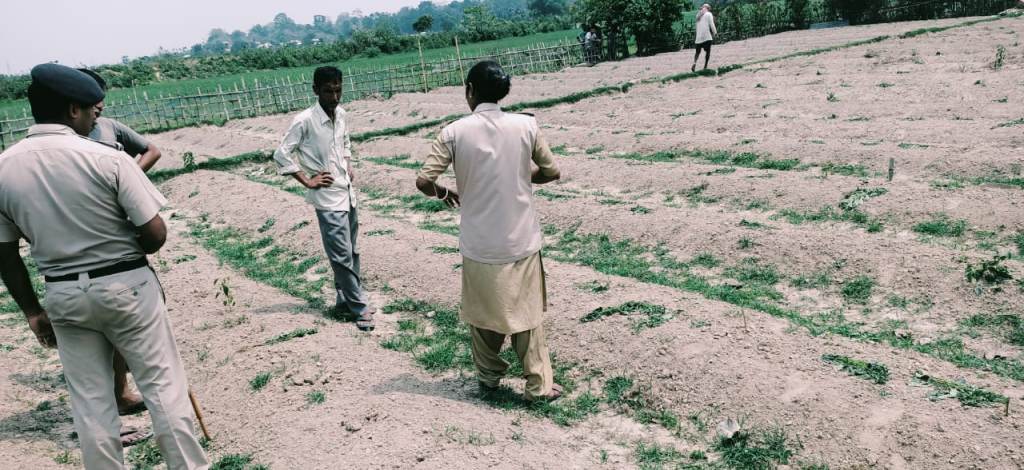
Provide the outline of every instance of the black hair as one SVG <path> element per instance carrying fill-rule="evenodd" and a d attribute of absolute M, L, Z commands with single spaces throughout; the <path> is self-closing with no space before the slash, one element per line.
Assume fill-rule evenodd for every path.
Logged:
<path fill-rule="evenodd" d="M 339 68 L 332 66 L 322 66 L 315 69 L 313 76 L 313 84 L 314 88 L 320 88 L 322 85 L 334 82 L 343 82 L 343 74 Z"/>
<path fill-rule="evenodd" d="M 105 92 L 107 89 L 107 83 L 99 74 L 92 70 L 85 68 L 80 68 L 76 69 L 88 75 L 94 79 L 101 89 Z"/>
<path fill-rule="evenodd" d="M 489 60 L 485 60 L 474 65 L 469 71 L 467 79 L 467 84 L 472 84 L 475 96 L 481 102 L 496 103 L 507 96 L 510 90 L 511 84 L 511 79 L 497 62 Z"/>
<path fill-rule="evenodd" d="M 66 116 L 67 110 L 72 101 L 53 90 L 43 85 L 37 83 L 33 83 L 28 87 L 27 96 L 30 104 L 33 117 L 37 123 L 50 123 L 63 121 Z"/>

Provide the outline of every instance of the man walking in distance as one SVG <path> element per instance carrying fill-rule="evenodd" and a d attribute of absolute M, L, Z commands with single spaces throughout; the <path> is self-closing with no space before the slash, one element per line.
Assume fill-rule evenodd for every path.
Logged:
<path fill-rule="evenodd" d="M 135 377 L 153 421 L 157 444 L 171 470 L 207 469 L 210 465 L 194 434 L 187 381 L 170 326 L 159 283 L 145 256 L 159 250 L 166 239 L 166 227 L 158 212 L 167 201 L 146 178 L 135 162 L 122 152 L 84 138 L 94 127 L 96 107 L 105 94 L 87 74 L 61 65 L 45 64 L 33 68 L 28 95 L 36 125 L 30 128 L 27 137 L 0 155 L 0 277 L 28 320 L 30 328 L 45 347 L 57 346 L 69 389 L 75 427 L 80 441 L 84 465 L 88 470 L 123 468 L 122 446 L 119 437 L 120 421 L 115 403 L 113 374 L 110 366 L 115 348 L 122 352 Z M 40 305 L 19 252 L 20 237 L 30 242 L 31 254 L 46 280 L 46 311 Z"/>
<path fill-rule="evenodd" d="M 695 71 L 702 48 L 705 52 L 705 60 L 704 69 L 706 70 L 708 67 L 713 39 L 717 34 L 717 29 L 714 21 L 714 17 L 710 10 L 711 6 L 705 2 L 697 14 L 695 22 L 696 33 L 695 46 L 695 56 L 691 71 Z"/>
<path fill-rule="evenodd" d="M 541 255 L 542 234 L 533 203 L 532 184 L 543 184 L 560 179 L 560 173 L 536 120 L 530 116 L 503 112 L 497 103 L 510 92 L 510 78 L 495 61 L 482 61 L 470 69 L 466 83 L 466 102 L 474 113 L 445 127 L 436 139 L 416 181 L 417 188 L 426 195 L 439 198 L 452 207 L 461 204 L 460 249 L 463 256 L 461 319 L 469 324 L 472 340 L 471 346 L 482 393 L 496 391 L 509 365 L 498 355 L 507 336 L 511 336 L 512 346 L 522 363 L 526 380 L 524 397 L 528 400 L 556 399 L 561 395 L 560 387 L 554 384 L 550 357 L 543 328 L 547 299 Z M 458 192 L 437 184 L 436 180 L 453 163 Z"/>
<path fill-rule="evenodd" d="M 96 123 L 93 129 L 89 134 L 89 138 L 123 151 L 133 158 L 140 156 L 136 162 L 145 173 L 162 157 L 158 148 L 129 127 L 116 120 L 101 116 L 104 108 L 104 102 L 100 101 L 95 107 L 97 112 Z M 127 364 L 119 351 L 115 350 L 113 360 L 114 382 L 114 392 L 119 415 L 124 416 L 145 411 L 144 401 L 128 384 L 127 374 L 128 370 Z M 126 447 L 136 444 L 148 438 L 149 434 L 131 426 L 127 426 L 121 429 L 121 443 Z M 93 78 L 102 91 L 106 92 L 106 81 L 94 71 L 87 69 L 78 69 Z"/>
<path fill-rule="evenodd" d="M 313 73 L 313 91 L 318 98 L 318 102 L 295 117 L 274 157 L 281 175 L 291 175 L 308 189 L 306 200 L 315 208 L 324 247 L 334 272 L 336 293 L 336 314 L 354 320 L 359 330 L 368 331 L 374 328 L 374 308 L 370 306 L 361 285 L 359 255 L 357 243 L 358 223 L 355 192 L 352 186 L 351 144 L 344 111 L 340 106 L 343 77 L 341 71 L 334 67 L 319 67 Z"/>
<path fill-rule="evenodd" d="M 134 158 L 138 158 L 137 162 L 144 172 L 148 172 L 162 156 L 161 151 L 152 143 L 144 138 L 128 126 L 114 119 L 103 117 L 104 103 L 97 103 L 97 115 L 96 124 L 93 130 L 88 136 L 89 138 L 118 148 Z M 106 81 L 94 71 L 87 69 L 78 69 L 92 77 L 105 93 L 107 89 Z"/>

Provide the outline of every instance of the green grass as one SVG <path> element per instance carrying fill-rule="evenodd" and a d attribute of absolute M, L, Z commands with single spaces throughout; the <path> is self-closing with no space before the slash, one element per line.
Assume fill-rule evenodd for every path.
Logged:
<path fill-rule="evenodd" d="M 944 214 L 937 214 L 933 219 L 915 224 L 912 229 L 918 233 L 938 237 L 960 237 L 964 235 L 966 228 L 966 221 L 962 219 L 958 220 L 953 220 Z"/>
<path fill-rule="evenodd" d="M 1024 321 L 1019 314 L 989 314 L 983 313 L 974 315 L 966 319 L 960 321 L 960 325 L 966 328 L 973 329 L 985 329 L 996 333 L 1002 337 L 1007 343 L 1018 346 L 1024 346 Z"/>
<path fill-rule="evenodd" d="M 1014 127 L 1017 126 L 1024 125 L 1024 118 L 1020 118 L 1022 119 L 1018 119 L 1002 123 L 996 126 L 996 128 Z"/>
<path fill-rule="evenodd" d="M 721 261 L 717 258 L 711 253 L 707 252 L 703 252 L 698 254 L 690 260 L 690 264 L 697 266 L 701 266 L 707 268 L 714 268 L 720 265 Z"/>
<path fill-rule="evenodd" d="M 842 287 L 841 292 L 844 299 L 848 302 L 856 304 L 866 304 L 870 299 L 873 289 L 875 285 L 875 281 L 870 277 L 862 275 L 847 281 Z"/>
<path fill-rule="evenodd" d="M 734 469 L 753 470 L 774 470 L 778 464 L 788 464 L 790 459 L 802 449 L 802 444 L 797 440 L 791 439 L 783 429 L 771 429 L 764 431 L 757 431 L 753 433 L 741 431 L 731 438 L 719 437 L 714 447 L 721 455 L 721 461 L 729 467 Z"/>
<path fill-rule="evenodd" d="M 847 356 L 827 354 L 822 356 L 822 359 L 827 362 L 840 365 L 842 369 L 851 375 L 864 378 L 872 381 L 878 384 L 886 384 L 889 378 L 889 372 L 887 367 L 882 364 L 853 359 Z"/>
<path fill-rule="evenodd" d="M 307 403 L 311 405 L 320 404 L 324 403 L 326 398 L 325 392 L 321 391 L 312 391 L 308 393 L 307 392 L 306 397 Z"/>
<path fill-rule="evenodd" d="M 363 157 L 363 159 L 377 164 L 393 166 L 401 168 L 418 170 L 422 167 L 422 163 L 414 159 L 413 160 L 409 154 L 404 154 L 388 157 Z"/>
<path fill-rule="evenodd" d="M 318 333 L 317 328 L 300 328 L 277 335 L 265 341 L 264 345 L 272 345 L 311 335 Z"/>
<path fill-rule="evenodd" d="M 930 395 L 930 399 L 937 400 L 947 398 L 956 398 L 964 406 L 979 407 L 1003 404 L 1008 406 L 1009 398 L 997 393 L 959 381 L 952 381 L 916 372 L 915 380 L 931 385 L 935 391 Z"/>
<path fill-rule="evenodd" d="M 257 151 L 224 158 L 211 158 L 188 168 L 185 167 L 155 170 L 147 174 L 148 178 L 155 183 L 159 183 L 181 175 L 191 173 L 198 170 L 219 170 L 223 171 L 239 167 L 254 162 L 266 162 L 271 158 L 272 154 L 268 152 Z"/>
<path fill-rule="evenodd" d="M 449 235 L 458 236 L 459 232 L 459 227 L 457 224 L 445 223 L 430 221 L 426 221 L 419 224 L 418 227 L 424 230 L 432 231 Z"/>
<path fill-rule="evenodd" d="M 125 458 L 125 463 L 129 464 L 135 470 L 152 470 L 163 462 L 163 458 L 155 439 L 151 438 L 136 445 L 131 447 L 126 453 Z"/>
<path fill-rule="evenodd" d="M 610 284 L 606 282 L 602 282 L 594 280 L 584 283 L 576 284 L 575 288 L 582 290 L 593 293 L 600 293 L 607 292 L 610 288 Z"/>
<path fill-rule="evenodd" d="M 232 227 L 216 228 L 205 222 L 192 222 L 190 226 L 190 235 L 206 248 L 231 267 L 240 271 L 248 277 L 281 290 L 290 295 L 307 301 L 312 309 L 324 310 L 326 306 L 322 289 L 329 281 L 325 276 L 317 281 L 308 281 L 305 276 L 316 265 L 322 263 L 321 256 L 307 257 L 302 254 L 275 245 L 273 239 L 269 237 L 257 238 Z"/>
<path fill-rule="evenodd" d="M 739 281 L 770 286 L 777 284 L 781 277 L 774 265 L 764 264 L 756 258 L 745 258 L 738 264 L 725 269 L 724 275 L 731 277 Z"/>
<path fill-rule="evenodd" d="M 650 443 L 638 442 L 633 452 L 633 456 L 639 468 L 645 470 L 650 470 L 668 468 L 685 468 L 680 465 L 687 460 L 687 456 L 670 446 L 662 446 L 656 443 Z"/>
<path fill-rule="evenodd" d="M 459 247 L 441 246 L 431 246 L 431 251 L 436 254 L 456 254 L 460 253 Z"/>
<path fill-rule="evenodd" d="M 645 329 L 657 327 L 672 319 L 674 315 L 668 312 L 664 306 L 638 301 L 630 301 L 613 307 L 601 307 L 594 310 L 579 319 L 581 323 L 586 323 L 595 321 L 605 317 L 617 315 L 629 316 L 639 314 L 640 318 L 635 318 L 631 320 L 631 330 L 635 334 Z"/>
<path fill-rule="evenodd" d="M 821 171 L 826 174 L 831 174 L 847 176 L 868 177 L 869 175 L 867 168 L 860 164 L 838 163 L 829 162 L 821 165 Z"/>
<path fill-rule="evenodd" d="M 271 372 L 264 372 L 257 375 L 249 381 L 249 386 L 252 391 L 258 391 L 264 388 L 269 382 L 272 376 Z"/>
<path fill-rule="evenodd" d="M 210 470 L 265 470 L 270 469 L 266 465 L 253 464 L 254 457 L 250 454 L 228 454 L 222 456 L 218 459 L 210 466 Z"/>
<path fill-rule="evenodd" d="M 550 201 L 554 201 L 567 200 L 575 198 L 576 196 L 570 194 L 558 193 L 554 192 L 544 189 L 539 189 L 534 192 L 535 196 L 541 197 Z"/>
<path fill-rule="evenodd" d="M 611 157 L 637 161 L 654 162 L 675 162 L 685 158 L 694 159 L 714 164 L 768 170 L 788 171 L 800 168 L 800 159 L 772 159 L 767 155 L 750 152 L 734 152 L 726 150 L 677 149 L 668 151 L 662 151 L 646 154 L 637 153 L 615 154 L 610 154 Z"/>
<path fill-rule="evenodd" d="M 393 235 L 396 231 L 392 229 L 378 229 L 376 230 L 372 230 L 365 233 L 364 232 L 364 236 L 369 237 L 382 236 Z"/>

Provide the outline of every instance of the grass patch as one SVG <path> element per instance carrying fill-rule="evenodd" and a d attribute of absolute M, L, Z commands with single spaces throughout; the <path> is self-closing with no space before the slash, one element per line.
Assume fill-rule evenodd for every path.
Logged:
<path fill-rule="evenodd" d="M 797 159 L 772 159 L 767 155 L 750 152 L 735 152 L 724 150 L 678 149 L 669 151 L 661 151 L 648 154 L 635 153 L 617 154 L 610 154 L 614 157 L 629 160 L 651 162 L 675 162 L 685 158 L 695 159 L 715 164 L 758 169 L 786 171 L 798 169 L 802 163 Z"/>
<path fill-rule="evenodd" d="M 772 429 L 754 434 L 740 431 L 730 438 L 725 438 L 720 436 L 714 447 L 721 455 L 721 461 L 731 468 L 747 470 L 772 470 L 779 464 L 788 464 L 790 459 L 802 448 L 802 443 L 793 440 L 781 429 Z"/>
<path fill-rule="evenodd" d="M 257 152 L 252 152 L 224 158 L 211 158 L 202 162 L 186 167 L 156 170 L 148 173 L 147 176 L 153 183 L 159 183 L 181 175 L 191 173 L 198 170 L 217 170 L 224 171 L 239 167 L 254 162 L 266 162 L 272 157 L 272 153 L 259 151 Z"/>
<path fill-rule="evenodd" d="M 973 329 L 978 328 L 988 329 L 1002 336 L 1005 341 L 1016 346 L 1024 346 L 1024 322 L 1018 314 L 977 314 L 961 321 L 960 324 L 964 327 Z"/>
<path fill-rule="evenodd" d="M 368 237 L 382 236 L 391 235 L 396 232 L 392 229 L 379 229 L 375 230 L 369 231 L 363 234 Z"/>
<path fill-rule="evenodd" d="M 163 458 L 155 439 L 149 439 L 132 447 L 127 452 L 125 456 L 125 462 L 131 465 L 134 470 L 151 470 L 163 463 Z"/>
<path fill-rule="evenodd" d="M 459 236 L 459 227 L 457 224 L 436 222 L 432 221 L 421 222 L 418 226 L 421 229 L 454 236 Z"/>
<path fill-rule="evenodd" d="M 841 289 L 841 293 L 844 299 L 848 302 L 856 304 L 866 304 L 870 299 L 875 283 L 873 279 L 867 276 L 862 275 L 854 278 L 846 282 Z"/>
<path fill-rule="evenodd" d="M 720 265 L 721 261 L 711 253 L 707 252 L 703 252 L 698 254 L 690 260 L 690 264 L 707 268 L 714 268 Z"/>
<path fill-rule="evenodd" d="M 309 392 L 306 396 L 307 404 L 314 405 L 321 404 L 325 402 L 326 397 L 325 392 L 317 390 Z"/>
<path fill-rule="evenodd" d="M 569 194 L 557 193 L 544 189 L 539 189 L 534 192 L 535 196 L 541 197 L 550 201 L 568 200 L 576 197 Z"/>
<path fill-rule="evenodd" d="M 216 255 L 220 260 L 254 280 L 277 288 L 292 296 L 305 300 L 313 309 L 322 310 L 326 307 L 322 290 L 329 280 L 325 278 L 315 281 L 306 280 L 305 274 L 322 260 L 318 256 L 310 257 L 275 245 L 270 237 L 256 238 L 233 228 L 215 228 L 207 222 L 190 222 L 190 235 L 200 242 L 202 246 Z"/>
<path fill-rule="evenodd" d="M 668 312 L 664 306 L 638 301 L 630 301 L 614 307 L 600 307 L 581 317 L 580 322 L 585 323 L 592 322 L 609 316 L 618 315 L 628 316 L 636 314 L 642 315 L 639 319 L 631 319 L 631 330 L 635 334 L 645 329 L 657 327 L 672 319 L 674 315 Z"/>
<path fill-rule="evenodd" d="M 252 391 L 258 391 L 264 388 L 269 382 L 272 376 L 271 372 L 265 372 L 257 375 L 249 381 L 249 386 Z"/>
<path fill-rule="evenodd" d="M 992 392 L 983 388 L 973 386 L 961 381 L 952 381 L 927 375 L 920 372 L 915 372 L 915 379 L 923 383 L 931 385 L 935 391 L 928 397 L 933 400 L 938 400 L 948 398 L 956 398 L 964 406 L 979 407 L 1003 404 L 1008 406 L 1009 398 L 1000 394 Z"/>
<path fill-rule="evenodd" d="M 413 160 L 409 154 L 403 154 L 387 157 L 362 157 L 366 160 L 377 164 L 393 166 L 406 169 L 419 169 L 422 167 L 422 163 L 414 159 Z"/>
<path fill-rule="evenodd" d="M 859 164 L 839 163 L 828 162 L 821 165 L 821 170 L 825 175 L 830 174 L 846 176 L 867 177 L 869 176 L 869 172 L 865 166 Z"/>
<path fill-rule="evenodd" d="M 667 468 L 679 468 L 687 460 L 687 456 L 670 446 L 664 446 L 654 443 L 650 443 L 638 442 L 633 453 L 634 458 L 639 468 L 645 470 L 649 470 Z"/>
<path fill-rule="evenodd" d="M 777 284 L 781 277 L 774 265 L 768 264 L 763 264 L 758 258 L 746 258 L 736 265 L 725 269 L 724 275 L 740 281 L 769 286 Z"/>
<path fill-rule="evenodd" d="M 944 214 L 940 214 L 930 220 L 918 223 L 913 226 L 913 231 L 921 234 L 939 237 L 962 237 L 966 229 L 966 221 L 962 219 L 954 221 Z"/>
<path fill-rule="evenodd" d="M 878 384 L 886 384 L 889 378 L 889 370 L 885 365 L 877 363 L 863 361 L 850 358 L 846 356 L 827 354 L 822 356 L 822 359 L 827 362 L 840 365 L 842 369 L 851 375 L 864 378 L 872 381 Z"/>
<path fill-rule="evenodd" d="M 265 341 L 264 345 L 272 345 L 311 335 L 318 333 L 317 328 L 300 328 L 277 335 Z"/>
<path fill-rule="evenodd" d="M 1013 279 L 1008 269 L 1002 262 L 1009 257 L 1008 256 L 996 256 L 989 260 L 985 260 L 976 265 L 969 262 L 965 268 L 965 279 L 972 283 L 983 282 L 987 284 L 998 284 Z"/>
<path fill-rule="evenodd" d="M 431 251 L 436 254 L 456 254 L 460 253 L 459 247 L 441 246 L 431 246 Z"/>
<path fill-rule="evenodd" d="M 1024 118 L 1020 118 L 1022 119 L 1018 119 L 1002 123 L 996 126 L 995 128 L 1000 128 L 1013 127 L 1017 126 L 1024 125 Z"/>
<path fill-rule="evenodd" d="M 261 464 L 253 464 L 254 457 L 250 454 L 227 454 L 219 458 L 210 466 L 210 470 L 267 470 L 270 468 Z"/>

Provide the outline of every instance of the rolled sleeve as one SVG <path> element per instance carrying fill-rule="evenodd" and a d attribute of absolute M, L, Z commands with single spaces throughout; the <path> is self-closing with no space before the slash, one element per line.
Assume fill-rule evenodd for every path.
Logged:
<path fill-rule="evenodd" d="M 450 144 L 443 139 L 444 131 L 442 135 L 438 136 L 433 143 L 431 151 L 427 156 L 424 163 L 417 176 L 433 182 L 448 169 L 452 161 L 452 157 L 453 153 Z"/>
<path fill-rule="evenodd" d="M 299 172 L 300 168 L 292 158 L 292 154 L 301 143 L 304 133 L 304 125 L 302 119 L 295 119 L 287 131 L 281 144 L 275 152 L 273 158 L 278 167 L 279 174 L 284 175 L 289 175 Z"/>
<path fill-rule="evenodd" d="M 126 125 L 116 120 L 112 120 L 114 127 L 117 141 L 122 144 L 125 152 L 134 157 L 146 152 L 150 144 L 148 140 Z"/>
<path fill-rule="evenodd" d="M 0 212 L 0 243 L 15 242 L 22 238 L 22 234 L 20 230 L 7 216 Z"/>
<path fill-rule="evenodd" d="M 133 160 L 125 157 L 117 161 L 117 189 L 118 201 L 132 223 L 136 226 L 141 226 L 152 220 L 167 203 L 166 198 L 159 192 Z"/>
<path fill-rule="evenodd" d="M 535 140 L 532 158 L 533 162 L 539 167 L 541 174 L 549 177 L 559 175 L 560 171 L 555 163 L 553 154 L 543 133 L 539 131 Z"/>

